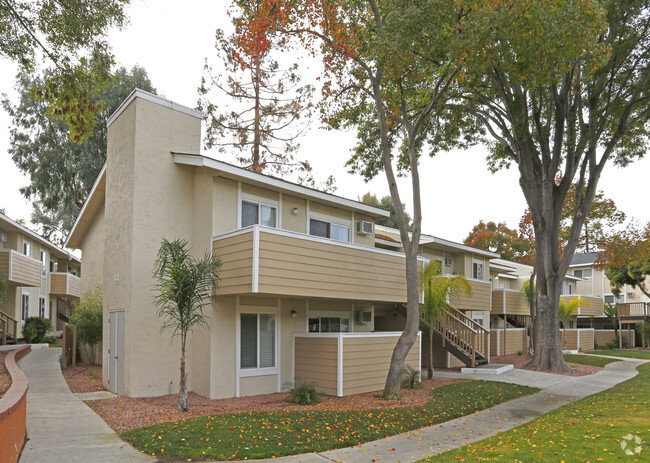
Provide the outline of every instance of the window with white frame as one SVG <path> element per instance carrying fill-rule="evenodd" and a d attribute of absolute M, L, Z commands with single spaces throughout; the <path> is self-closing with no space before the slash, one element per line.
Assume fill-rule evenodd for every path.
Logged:
<path fill-rule="evenodd" d="M 46 302 L 45 297 L 41 296 L 39 298 L 39 317 L 45 317 L 45 312 Z"/>
<path fill-rule="evenodd" d="M 607 294 L 609 295 L 604 295 L 604 302 L 608 304 L 620 303 L 624 303 L 625 301 L 625 296 L 622 294 L 616 296 L 613 294 Z"/>
<path fill-rule="evenodd" d="M 249 369 L 272 368 L 276 366 L 276 318 L 275 314 L 265 313 L 240 313 L 240 369 Z"/>
<path fill-rule="evenodd" d="M 40 252 L 40 258 L 42 265 L 42 276 L 46 276 L 47 266 L 47 253 L 42 250 Z"/>
<path fill-rule="evenodd" d="M 590 269 L 577 269 L 573 271 L 573 275 L 580 278 L 591 278 L 593 274 L 593 273 L 592 269 L 588 268 Z"/>
<path fill-rule="evenodd" d="M 278 209 L 277 205 L 267 204 L 247 198 L 242 200 L 241 205 L 241 226 L 242 228 L 257 224 L 275 228 L 278 226 Z"/>
<path fill-rule="evenodd" d="M 474 261 L 472 265 L 472 278 L 480 280 L 484 280 L 484 263 L 482 262 L 478 262 Z"/>
<path fill-rule="evenodd" d="M 21 320 L 24 325 L 25 320 L 29 317 L 29 313 L 30 297 L 29 293 L 24 293 L 22 294 L 21 303 Z"/>
<path fill-rule="evenodd" d="M 344 242 L 350 242 L 351 232 L 351 223 L 345 223 L 323 216 L 319 215 L 315 217 L 310 217 L 309 226 L 309 233 L 310 235 L 322 237 Z"/>
<path fill-rule="evenodd" d="M 349 317 L 309 317 L 309 332 L 317 333 L 344 332 L 350 332 L 350 318 Z"/>
<path fill-rule="evenodd" d="M 23 254 L 27 256 L 31 257 L 31 243 L 24 241 L 23 244 Z"/>

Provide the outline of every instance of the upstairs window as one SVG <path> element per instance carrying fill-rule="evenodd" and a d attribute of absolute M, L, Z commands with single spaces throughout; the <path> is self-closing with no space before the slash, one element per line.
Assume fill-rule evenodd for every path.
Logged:
<path fill-rule="evenodd" d="M 42 265 L 42 276 L 44 276 L 46 275 L 47 267 L 47 253 L 43 251 L 40 251 L 40 258 Z"/>
<path fill-rule="evenodd" d="M 27 256 L 31 257 L 31 243 L 25 242 L 23 242 L 23 254 Z"/>
<path fill-rule="evenodd" d="M 591 278 L 592 276 L 592 269 L 579 269 L 573 271 L 573 275 L 580 278 Z"/>
<path fill-rule="evenodd" d="M 277 227 L 277 207 L 269 205 L 243 200 L 241 207 L 241 226 L 242 228 L 257 224 L 275 228 Z"/>
<path fill-rule="evenodd" d="M 472 273 L 472 278 L 479 280 L 483 280 L 484 278 L 484 264 L 481 262 L 473 262 Z"/>
<path fill-rule="evenodd" d="M 349 242 L 350 240 L 350 227 L 322 220 L 310 219 L 310 229 L 309 231 L 310 235 L 333 239 L 338 241 Z"/>
<path fill-rule="evenodd" d="M 350 321 L 349 317 L 309 317 L 309 332 L 319 333 L 344 332 L 350 332 Z"/>

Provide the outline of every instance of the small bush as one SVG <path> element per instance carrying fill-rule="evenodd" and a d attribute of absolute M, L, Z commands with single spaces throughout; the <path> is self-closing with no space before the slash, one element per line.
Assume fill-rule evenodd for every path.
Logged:
<path fill-rule="evenodd" d="M 315 383 L 311 382 L 299 382 L 289 391 L 291 395 L 293 402 L 297 404 L 304 405 L 311 405 L 319 403 L 321 397 L 321 393 L 316 390 Z"/>
<path fill-rule="evenodd" d="M 87 372 L 86 375 L 95 379 L 100 379 L 100 375 L 97 373 L 91 370 Z"/>
<path fill-rule="evenodd" d="M 523 355 L 523 351 L 519 350 L 518 349 L 517 354 L 518 356 L 522 356 Z"/>
<path fill-rule="evenodd" d="M 618 347 L 618 343 L 613 341 L 610 341 L 606 343 L 606 348 L 610 350 L 612 350 L 617 347 Z"/>
<path fill-rule="evenodd" d="M 77 325 L 77 334 L 79 341 L 85 345 L 90 364 L 95 364 L 97 360 L 95 354 L 95 347 L 102 342 L 103 327 L 103 299 L 101 286 L 97 286 L 82 296 L 80 303 L 74 308 L 69 323 L 73 325 Z"/>
<path fill-rule="evenodd" d="M 404 379 L 402 385 L 403 387 L 407 387 L 409 389 L 413 389 L 421 386 L 420 375 L 420 371 L 414 368 L 407 364 L 404 368 Z"/>
<path fill-rule="evenodd" d="M 53 327 L 52 323 L 49 319 L 42 317 L 29 317 L 25 320 L 25 324 L 23 328 L 23 337 L 27 343 L 48 343 L 53 338 L 47 335 L 48 332 L 52 331 Z"/>

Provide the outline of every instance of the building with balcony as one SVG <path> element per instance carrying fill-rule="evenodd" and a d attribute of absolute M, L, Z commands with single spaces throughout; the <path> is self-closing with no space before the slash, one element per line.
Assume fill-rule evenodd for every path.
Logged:
<path fill-rule="evenodd" d="M 7 301 L 0 312 L 0 343 L 14 342 L 22 336 L 22 328 L 27 317 L 40 316 L 51 320 L 55 328 L 60 327 L 61 323 L 59 315 L 66 316 L 66 311 L 73 301 L 80 297 L 80 275 L 81 261 L 71 253 L 57 246 L 21 224 L 0 213 L 0 273 L 8 282 Z"/>
<path fill-rule="evenodd" d="M 375 248 L 375 219 L 389 216 L 385 210 L 254 172 L 200 155 L 202 113 L 136 89 L 108 121 L 107 160 L 67 240 L 66 246 L 82 250 L 84 265 L 81 292 L 101 283 L 104 289 L 104 312 L 103 379 L 108 390 L 134 397 L 163 395 L 178 389 L 179 346 L 166 332 L 160 333 L 161 321 L 156 317 L 153 266 L 162 238 L 187 240 L 196 256 L 211 252 L 224 263 L 214 293 L 214 307 L 204 308 L 210 327 L 193 332 L 187 348 L 188 388 L 210 399 L 278 392 L 296 380 L 316 381 L 336 396 L 382 389 L 393 349 L 401 332 L 375 333 L 377 305 L 406 303 L 404 256 L 397 250 Z M 420 341 L 409 352 L 409 361 L 419 367 Z"/>

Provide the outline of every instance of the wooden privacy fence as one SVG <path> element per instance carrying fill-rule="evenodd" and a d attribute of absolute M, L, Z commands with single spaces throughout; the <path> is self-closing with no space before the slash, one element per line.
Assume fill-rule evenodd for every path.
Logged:
<path fill-rule="evenodd" d="M 71 364 L 73 368 L 76 367 L 77 336 L 77 325 L 71 325 L 66 323 L 63 328 L 63 350 L 62 354 L 63 362 L 63 367 L 66 368 Z"/>

